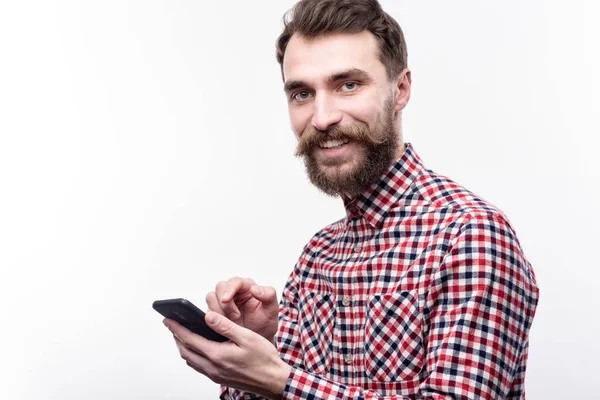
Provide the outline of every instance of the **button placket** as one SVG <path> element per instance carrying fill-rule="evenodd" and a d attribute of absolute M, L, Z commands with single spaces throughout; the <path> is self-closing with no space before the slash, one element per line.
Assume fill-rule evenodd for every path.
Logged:
<path fill-rule="evenodd" d="M 353 365 L 355 358 L 352 353 L 355 351 L 353 344 L 352 346 L 353 341 L 350 337 L 347 341 L 343 341 L 341 347 L 342 359 L 343 365 L 346 365 L 348 369 L 348 373 L 354 374 L 354 367 Z M 340 303 L 341 311 L 340 315 L 342 315 L 350 320 L 353 318 L 352 313 L 352 308 L 348 308 L 352 305 L 352 295 L 340 295 Z M 352 335 L 351 331 L 346 333 Z"/>

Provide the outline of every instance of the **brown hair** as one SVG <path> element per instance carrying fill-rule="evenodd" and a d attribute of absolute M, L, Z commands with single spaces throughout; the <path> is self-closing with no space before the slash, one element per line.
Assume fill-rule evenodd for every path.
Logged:
<path fill-rule="evenodd" d="M 359 33 L 366 30 L 372 33 L 379 41 L 380 59 L 386 68 L 388 77 L 391 80 L 397 77 L 407 66 L 407 49 L 403 33 L 398 23 L 388 14 L 384 11 L 377 0 L 301 0 L 283 16 L 284 29 L 278 38 L 276 44 L 276 57 L 281 67 L 283 77 L 283 61 L 287 45 L 291 37 L 295 34 L 308 39 L 314 38 L 322 35 L 340 33 Z"/>

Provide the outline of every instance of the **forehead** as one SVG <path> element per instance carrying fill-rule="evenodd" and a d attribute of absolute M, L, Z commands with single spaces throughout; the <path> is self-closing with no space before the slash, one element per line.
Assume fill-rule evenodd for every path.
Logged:
<path fill-rule="evenodd" d="M 304 38 L 294 34 L 287 45 L 283 62 L 284 81 L 298 80 L 309 82 L 323 80 L 335 73 L 355 68 L 365 71 L 375 78 L 385 75 L 385 68 L 379 59 L 379 51 L 377 39 L 372 33 L 366 31 L 355 34 L 331 34 L 309 39 Z"/>

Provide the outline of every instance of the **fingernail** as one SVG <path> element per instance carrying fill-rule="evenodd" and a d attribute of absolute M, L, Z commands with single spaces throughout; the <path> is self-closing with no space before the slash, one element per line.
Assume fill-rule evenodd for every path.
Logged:
<path fill-rule="evenodd" d="M 208 323 L 213 325 L 217 323 L 218 321 L 218 314 L 214 313 L 211 313 L 207 315 L 206 314 L 205 321 Z"/>
<path fill-rule="evenodd" d="M 230 295 L 230 293 L 228 292 L 224 292 L 222 296 L 222 299 L 228 298 Z"/>
<path fill-rule="evenodd" d="M 166 318 L 165 320 L 164 318 L 163 323 L 166 327 L 170 329 L 169 323 L 168 325 Z"/>
<path fill-rule="evenodd" d="M 264 290 L 262 286 L 259 286 L 260 294 L 261 296 L 264 295 Z"/>

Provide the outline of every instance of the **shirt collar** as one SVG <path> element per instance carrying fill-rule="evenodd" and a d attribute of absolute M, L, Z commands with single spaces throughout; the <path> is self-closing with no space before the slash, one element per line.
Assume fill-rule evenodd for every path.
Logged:
<path fill-rule="evenodd" d="M 406 146 L 404 154 L 391 166 L 378 182 L 374 183 L 370 188 L 358 196 L 352 199 L 343 199 L 347 214 L 346 223 L 350 220 L 359 216 L 363 216 L 370 225 L 375 228 L 380 228 L 390 208 L 399 201 L 404 193 L 408 189 L 424 167 L 420 158 L 410 143 L 405 143 Z"/>

